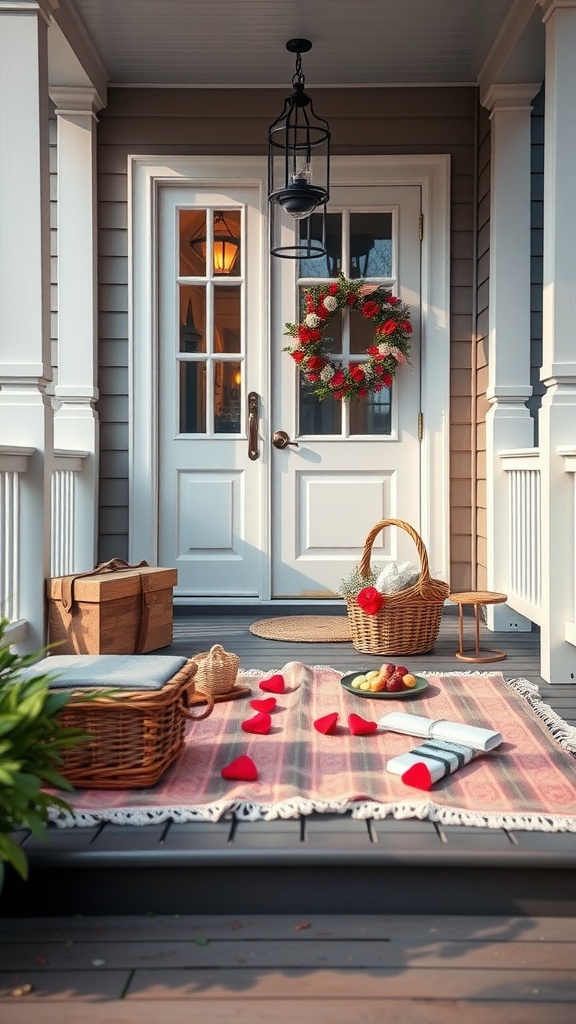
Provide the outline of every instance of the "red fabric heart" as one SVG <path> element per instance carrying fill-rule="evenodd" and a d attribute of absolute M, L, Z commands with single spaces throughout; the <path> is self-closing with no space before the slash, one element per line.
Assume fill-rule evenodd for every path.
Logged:
<path fill-rule="evenodd" d="M 280 674 L 275 674 L 268 679 L 260 682 L 259 687 L 263 691 L 275 693 L 283 693 L 285 688 L 284 677 Z"/>
<path fill-rule="evenodd" d="M 371 720 L 367 720 L 356 714 L 351 713 L 348 718 L 348 723 L 350 731 L 353 735 L 366 735 L 371 734 L 377 731 L 378 727 L 377 723 Z"/>
<path fill-rule="evenodd" d="M 266 734 L 269 732 L 271 725 L 271 718 L 270 714 L 263 712 L 258 712 L 257 714 L 241 723 L 242 730 L 249 733 Z"/>
<path fill-rule="evenodd" d="M 315 729 L 319 732 L 325 734 L 333 734 L 336 728 L 338 719 L 338 713 L 334 712 L 315 720 L 313 724 Z"/>
<path fill-rule="evenodd" d="M 250 705 L 254 710 L 264 712 L 269 712 L 275 708 L 277 701 L 275 697 L 268 697 L 270 698 L 258 699 L 254 699 L 250 701 Z"/>
<path fill-rule="evenodd" d="M 423 762 L 417 762 L 405 771 L 401 777 L 403 782 L 413 787 L 424 790 L 431 790 L 433 782 L 429 769 Z"/>
<path fill-rule="evenodd" d="M 226 779 L 248 781 L 255 781 L 258 777 L 258 772 L 256 766 L 250 757 L 246 755 L 241 755 L 221 769 L 221 776 Z"/>

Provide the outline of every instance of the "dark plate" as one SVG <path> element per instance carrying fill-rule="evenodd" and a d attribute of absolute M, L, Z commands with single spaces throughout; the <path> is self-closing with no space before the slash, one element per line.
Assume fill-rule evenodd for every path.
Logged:
<path fill-rule="evenodd" d="M 353 679 L 357 676 L 364 673 L 360 670 L 355 672 L 344 675 L 341 680 L 341 685 L 349 692 L 355 695 L 372 699 L 402 699 L 414 697 L 423 692 L 429 685 L 428 681 L 423 677 L 415 675 L 416 681 L 416 686 L 412 688 L 396 692 L 389 692 L 385 690 L 378 692 L 362 690 L 355 688 L 350 685 Z"/>

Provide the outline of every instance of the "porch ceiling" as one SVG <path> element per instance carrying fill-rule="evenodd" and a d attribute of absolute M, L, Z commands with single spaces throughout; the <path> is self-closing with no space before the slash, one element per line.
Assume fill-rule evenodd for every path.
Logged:
<path fill-rule="evenodd" d="M 60 23 L 76 9 L 112 85 L 146 86 L 248 87 L 287 86 L 294 71 L 294 57 L 284 49 L 288 38 L 305 36 L 313 41 L 313 51 L 303 59 L 307 83 L 314 87 L 408 84 L 475 84 L 503 26 L 505 31 L 521 9 L 525 17 L 538 8 L 536 0 L 396 0 L 232 0 L 110 0 L 60 0 L 54 16 Z"/>

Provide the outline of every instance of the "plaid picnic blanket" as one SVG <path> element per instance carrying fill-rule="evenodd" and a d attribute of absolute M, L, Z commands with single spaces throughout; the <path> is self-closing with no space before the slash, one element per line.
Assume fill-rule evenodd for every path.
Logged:
<path fill-rule="evenodd" d="M 258 685 L 273 674 L 261 672 L 240 673 L 237 682 L 251 686 L 250 698 L 216 704 L 210 718 L 188 725 L 184 752 L 153 788 L 140 790 L 79 790 L 71 796 L 72 814 L 52 814 L 59 826 L 92 825 L 101 821 L 139 825 L 171 819 L 176 822 L 198 820 L 213 821 L 232 814 L 249 820 L 287 818 L 314 812 L 351 812 L 355 818 L 426 818 L 443 823 L 547 831 L 576 831 L 576 731 L 539 699 L 537 687 L 525 680 L 506 680 L 501 672 L 433 674 L 424 673 L 430 685 L 416 699 L 379 699 L 353 694 L 340 685 L 341 671 L 292 661 L 277 671 L 284 677 L 285 692 L 278 695 L 268 735 L 251 735 L 242 730 L 241 723 L 255 714 L 248 700 L 267 696 Z M 387 760 L 418 746 L 418 738 L 380 730 L 370 735 L 352 735 L 347 723 L 350 712 L 375 721 L 391 711 L 411 712 L 432 718 L 466 722 L 503 733 L 501 745 L 436 783 L 430 792 L 415 790 L 385 770 Z M 221 776 L 221 769 L 243 754 L 255 763 L 259 777 L 253 782 L 227 780 Z M 313 728 L 315 720 L 338 711 L 338 725 L 334 734 L 324 735 Z"/>

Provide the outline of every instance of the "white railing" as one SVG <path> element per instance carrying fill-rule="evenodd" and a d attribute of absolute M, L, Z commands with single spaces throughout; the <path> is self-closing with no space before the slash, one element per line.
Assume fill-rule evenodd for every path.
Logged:
<path fill-rule="evenodd" d="M 572 474 L 573 483 L 572 496 L 572 548 L 573 554 L 572 575 L 572 615 L 571 620 L 565 622 L 565 640 L 576 647 L 576 446 L 558 446 L 557 451 L 562 458 L 564 465 L 564 471 Z"/>
<path fill-rule="evenodd" d="M 542 608 L 541 509 L 540 454 L 538 449 L 518 449 L 499 452 L 502 466 L 508 477 L 508 549 L 507 586 L 508 604 L 516 611 L 537 624 L 541 624 Z"/>
<path fill-rule="evenodd" d="M 51 484 L 51 547 L 50 570 L 51 576 L 59 576 L 73 573 L 76 569 L 76 550 L 78 529 L 77 492 L 77 484 L 78 474 L 82 471 L 83 461 L 89 453 L 55 450 Z"/>
<path fill-rule="evenodd" d="M 10 621 L 8 639 L 12 642 L 19 642 L 26 634 L 26 623 L 20 619 L 21 600 L 20 555 L 20 540 L 21 536 L 20 509 L 21 475 L 28 470 L 30 459 L 35 452 L 34 448 L 15 446 L 0 446 L 0 615 Z"/>

